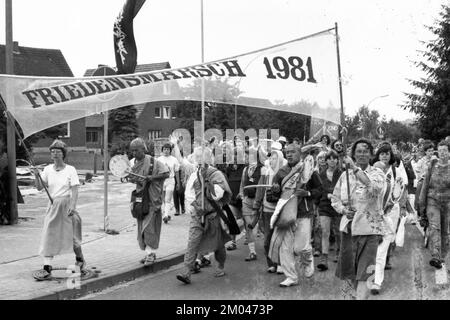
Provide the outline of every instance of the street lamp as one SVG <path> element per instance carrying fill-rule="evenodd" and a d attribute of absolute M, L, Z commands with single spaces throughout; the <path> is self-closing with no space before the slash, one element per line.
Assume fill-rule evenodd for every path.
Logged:
<path fill-rule="evenodd" d="M 378 99 L 388 97 L 389 95 L 390 94 L 387 94 L 383 95 L 377 96 L 370 100 L 368 104 L 366 104 L 366 108 L 368 109 L 371 103 Z M 362 122 L 362 131 L 364 137 L 364 126 Z"/>
<path fill-rule="evenodd" d="M 368 108 L 371 103 L 377 99 L 382 98 L 388 97 L 390 95 L 388 94 L 385 95 L 377 96 L 370 101 L 366 106 Z"/>

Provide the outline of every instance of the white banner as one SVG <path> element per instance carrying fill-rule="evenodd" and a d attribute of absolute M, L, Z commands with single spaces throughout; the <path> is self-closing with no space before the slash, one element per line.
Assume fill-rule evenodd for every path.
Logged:
<path fill-rule="evenodd" d="M 335 123 L 340 123 L 339 93 L 335 35 L 334 28 L 326 31 L 253 52 L 229 58 L 184 68 L 115 76 L 80 78 L 58 78 L 0 75 L 0 93 L 6 102 L 8 109 L 19 123 L 26 137 L 32 134 L 53 126 L 116 108 L 156 101 L 179 100 L 201 100 L 200 84 L 204 78 L 205 90 L 205 101 L 271 109 L 307 115 Z"/>

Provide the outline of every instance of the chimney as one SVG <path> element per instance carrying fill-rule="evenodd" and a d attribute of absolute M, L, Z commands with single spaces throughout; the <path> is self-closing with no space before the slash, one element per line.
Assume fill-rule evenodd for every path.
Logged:
<path fill-rule="evenodd" d="M 18 53 L 20 53 L 19 48 L 19 46 L 18 41 L 13 41 L 13 52 Z"/>

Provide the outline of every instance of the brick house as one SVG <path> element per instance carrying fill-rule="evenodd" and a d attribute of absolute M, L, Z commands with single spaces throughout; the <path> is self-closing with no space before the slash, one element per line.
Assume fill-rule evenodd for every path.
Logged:
<path fill-rule="evenodd" d="M 13 42 L 14 75 L 35 76 L 64 77 L 72 77 L 74 76 L 61 50 L 57 49 L 36 48 L 19 46 L 18 42 Z M 85 143 L 84 126 L 85 128 L 85 119 L 79 119 L 71 122 L 64 125 L 64 134 L 62 138 L 70 147 L 77 148 L 84 147 Z M 34 150 L 46 149 L 51 143 L 53 139 L 48 138 L 37 141 L 33 146 Z M 0 45 L 0 73 L 4 74 L 6 72 L 5 59 L 5 45 Z M 81 134 L 73 135 L 72 132 L 82 132 Z"/>

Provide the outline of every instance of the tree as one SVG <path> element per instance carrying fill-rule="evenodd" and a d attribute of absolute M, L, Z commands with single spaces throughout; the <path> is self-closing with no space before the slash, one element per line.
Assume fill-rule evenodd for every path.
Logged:
<path fill-rule="evenodd" d="M 450 32 L 450 7 L 447 5 L 443 5 L 440 15 L 440 19 L 435 26 L 426 27 L 438 38 L 427 43 L 423 43 L 427 49 L 421 53 L 425 61 L 416 62 L 415 65 L 425 73 L 426 77 L 419 80 L 409 80 L 410 84 L 422 93 L 405 93 L 408 101 L 403 106 L 404 109 L 408 109 L 418 115 L 417 124 L 422 133 L 424 138 L 435 140 L 439 140 L 450 134 Z"/>
<path fill-rule="evenodd" d="M 417 141 L 420 136 L 419 130 L 414 126 L 407 124 L 392 119 L 388 122 L 382 123 L 383 126 L 386 130 L 386 134 L 385 138 L 391 140 L 389 141 L 397 143 L 404 142 L 408 142 Z"/>
<path fill-rule="evenodd" d="M 109 118 L 111 138 L 110 141 L 112 142 L 111 147 L 111 155 L 118 154 L 118 153 L 123 154 L 127 152 L 129 147 L 129 143 L 138 135 L 138 126 L 136 117 L 137 109 L 133 106 L 128 106 L 116 109 L 109 112 Z"/>
<path fill-rule="evenodd" d="M 205 129 L 212 128 L 225 129 L 234 128 L 234 104 L 231 102 L 235 102 L 241 93 L 237 86 L 229 84 L 227 79 L 223 80 L 217 78 L 210 80 L 205 80 L 205 96 L 210 97 L 209 100 L 217 100 L 230 102 L 230 104 L 211 102 L 209 101 L 205 102 Z M 177 104 L 177 117 L 182 119 L 180 125 L 190 131 L 192 136 L 194 132 L 194 121 L 201 121 L 201 102 L 197 100 L 201 95 L 202 79 L 195 79 L 193 84 L 183 90 L 184 96 L 193 100 L 179 101 Z M 238 106 L 238 124 L 245 127 L 251 115 L 247 109 Z"/>
<path fill-rule="evenodd" d="M 23 140 L 24 144 L 21 143 L 19 138 L 16 133 L 16 159 L 29 160 L 25 148 L 26 147 L 31 153 L 32 149 L 32 144 L 36 143 L 39 139 L 49 138 L 56 139 L 57 137 L 62 135 L 65 130 L 64 125 L 58 125 L 39 132 L 32 135 Z M 0 113 L 0 135 L 6 144 L 7 137 L 6 120 L 4 113 Z M 23 133 L 17 121 L 15 121 L 15 125 L 18 130 L 21 137 L 23 137 Z M 23 163 L 19 164 L 23 166 Z"/>
<path fill-rule="evenodd" d="M 357 115 L 359 119 L 363 137 L 369 137 L 367 138 L 372 139 L 377 136 L 376 135 L 376 130 L 379 124 L 378 118 L 380 116 L 378 111 L 376 110 L 369 110 L 367 106 L 363 106 L 358 110 Z"/>
<path fill-rule="evenodd" d="M 361 132 L 362 132 L 360 124 L 360 119 L 358 114 L 352 117 L 345 114 L 344 125 L 347 130 L 347 142 L 350 142 L 355 141 L 360 137 L 362 136 Z"/>

